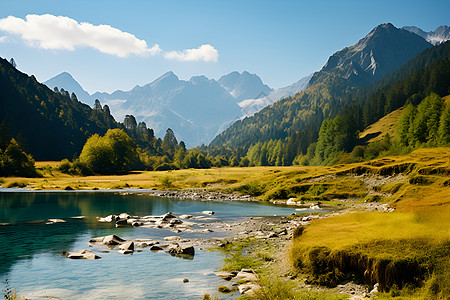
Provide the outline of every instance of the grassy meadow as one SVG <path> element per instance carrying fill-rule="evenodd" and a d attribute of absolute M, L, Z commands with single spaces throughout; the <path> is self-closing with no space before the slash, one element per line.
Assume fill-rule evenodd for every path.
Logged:
<path fill-rule="evenodd" d="M 133 188 L 171 190 L 191 188 L 248 194 L 262 200 L 285 200 L 292 198 L 302 203 L 320 203 L 351 208 L 348 213 L 330 216 L 314 221 L 304 229 L 302 233 L 294 238 L 289 252 L 292 265 L 297 272 L 307 277 L 310 282 L 331 287 L 344 280 L 352 280 L 373 285 L 379 282 L 380 297 L 404 299 L 448 299 L 450 290 L 450 147 L 419 149 L 408 155 L 387 157 L 361 163 L 338 165 L 327 167 L 269 167 L 194 169 L 187 170 L 135 172 L 119 176 L 70 176 L 58 171 L 59 162 L 36 162 L 37 168 L 43 176 L 39 178 L 1 178 L 0 184 L 6 187 L 25 187 L 29 189 L 110 189 Z M 395 208 L 395 212 L 365 211 L 357 208 L 373 201 L 381 202 Z"/>

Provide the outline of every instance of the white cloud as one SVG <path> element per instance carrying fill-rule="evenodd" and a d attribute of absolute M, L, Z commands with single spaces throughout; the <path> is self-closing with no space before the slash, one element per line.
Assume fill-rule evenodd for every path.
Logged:
<path fill-rule="evenodd" d="M 138 39 L 135 35 L 128 33 L 107 25 L 95 25 L 85 22 L 78 23 L 77 21 L 68 17 L 49 15 L 51 14 L 37 15 L 31 14 L 26 16 L 25 20 L 13 16 L 9 16 L 0 20 L 0 29 L 11 34 L 18 35 L 31 46 L 46 49 L 74 51 L 78 47 L 90 47 L 104 53 L 121 57 L 126 57 L 131 54 L 144 55 L 148 54 L 153 55 L 164 53 L 164 58 L 182 61 L 194 61 L 217 62 L 219 54 L 217 50 L 212 46 L 208 44 L 202 45 L 198 48 L 194 49 L 187 49 L 180 51 L 176 51 L 164 52 L 157 43 L 152 47 L 148 46 L 146 41 Z M 0 37 L 0 42 L 6 42 L 7 36 Z"/>
<path fill-rule="evenodd" d="M 46 14 L 44 15 L 27 15 L 25 20 L 13 16 L 9 16 L 0 20 L 0 29 L 9 33 L 20 35 L 22 39 L 30 43 L 31 45 L 45 49 L 60 49 L 73 51 L 77 47 L 91 47 L 101 52 L 121 57 L 125 57 L 131 54 L 157 54 L 162 51 L 157 44 L 152 47 L 148 47 L 146 41 L 138 39 L 132 34 L 120 30 L 107 25 L 94 25 L 86 22 L 78 23 L 77 21 L 67 17 Z"/>
<path fill-rule="evenodd" d="M 219 57 L 218 50 L 209 44 L 205 44 L 195 49 L 186 49 L 182 51 L 173 51 L 165 53 L 164 56 L 167 59 L 173 59 L 181 61 L 197 61 L 201 60 L 207 62 L 217 62 Z"/>

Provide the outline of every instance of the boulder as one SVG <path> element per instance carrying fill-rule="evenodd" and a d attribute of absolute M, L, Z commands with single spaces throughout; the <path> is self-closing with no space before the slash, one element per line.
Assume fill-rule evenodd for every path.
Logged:
<path fill-rule="evenodd" d="M 170 222 L 170 224 L 176 225 L 184 223 L 183 222 L 183 221 L 179 219 L 171 219 Z"/>
<path fill-rule="evenodd" d="M 297 199 L 293 198 L 289 198 L 286 203 L 286 205 L 297 205 L 297 202 L 295 200 Z"/>
<path fill-rule="evenodd" d="M 153 245 L 148 249 L 151 251 L 159 251 L 164 249 L 160 247 L 155 245 Z"/>
<path fill-rule="evenodd" d="M 222 271 L 218 271 L 220 272 L 215 272 L 214 274 L 223 279 L 229 281 L 235 277 L 237 273 L 238 272 L 232 272 Z"/>
<path fill-rule="evenodd" d="M 133 254 L 134 252 L 134 250 L 119 250 L 118 253 L 123 254 Z"/>
<path fill-rule="evenodd" d="M 127 241 L 115 235 L 108 235 L 110 236 L 105 236 L 102 241 L 104 243 L 102 244 L 113 246 L 121 244 Z"/>
<path fill-rule="evenodd" d="M 97 217 L 97 220 L 100 222 L 111 222 L 116 221 L 116 216 L 114 215 L 108 215 L 108 216 L 103 218 L 101 217 Z"/>
<path fill-rule="evenodd" d="M 259 289 L 259 286 L 255 284 L 243 284 L 238 287 L 240 293 L 243 294 L 249 295 L 253 293 L 258 289 Z"/>
<path fill-rule="evenodd" d="M 130 251 L 134 251 L 134 242 L 132 241 L 129 241 L 125 242 L 123 244 L 119 245 L 119 249 L 122 250 Z"/>
<path fill-rule="evenodd" d="M 212 215 L 215 213 L 212 211 L 202 211 L 203 214 Z"/>
<path fill-rule="evenodd" d="M 105 237 L 95 237 L 97 238 L 93 238 L 88 241 L 91 243 L 102 243 L 104 238 Z"/>
<path fill-rule="evenodd" d="M 168 248 L 168 253 L 172 255 L 185 255 L 194 256 L 195 254 L 195 250 L 193 246 L 183 247 L 182 247 L 178 244 L 175 243 L 175 244 L 170 245 Z"/>
<path fill-rule="evenodd" d="M 116 223 L 116 227 L 123 227 L 128 226 L 128 224 L 127 219 L 119 219 L 121 220 L 117 220 Z"/>
<path fill-rule="evenodd" d="M 253 271 L 254 270 L 248 269 L 242 269 L 236 276 L 235 278 L 240 280 L 251 281 L 257 281 L 256 273 L 255 275 Z"/>
<path fill-rule="evenodd" d="M 119 213 L 119 218 L 122 219 L 128 219 L 132 217 L 127 213 L 121 213 L 120 215 Z"/>
<path fill-rule="evenodd" d="M 63 253 L 67 258 L 74 259 L 99 259 L 102 257 L 98 256 L 91 251 L 86 249 L 76 252 Z"/>
<path fill-rule="evenodd" d="M 167 221 L 171 219 L 176 218 L 175 214 L 174 216 L 173 213 L 169 212 L 167 213 L 161 218 L 165 221 Z"/>

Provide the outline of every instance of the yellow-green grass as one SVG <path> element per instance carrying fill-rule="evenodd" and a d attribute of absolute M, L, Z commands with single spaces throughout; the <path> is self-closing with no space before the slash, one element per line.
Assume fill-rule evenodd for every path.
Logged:
<path fill-rule="evenodd" d="M 448 148 L 435 148 L 431 149 L 420 149 L 406 156 L 388 157 L 361 164 L 352 165 L 344 172 L 383 174 L 389 176 L 401 172 L 406 175 L 404 180 L 375 187 L 375 191 L 393 194 L 387 200 L 391 206 L 395 207 L 396 211 L 391 213 L 371 212 L 355 212 L 323 219 L 314 222 L 305 228 L 301 236 L 294 239 L 291 251 L 291 257 L 295 266 L 311 275 L 315 282 L 327 285 L 334 285 L 351 273 L 368 283 L 380 282 L 380 290 L 387 291 L 392 290 L 392 295 L 402 295 L 408 298 L 426 299 L 430 298 L 445 299 L 450 296 L 450 200 L 450 157 Z"/>
<path fill-rule="evenodd" d="M 403 107 L 390 113 L 379 120 L 373 124 L 369 126 L 361 133 L 360 132 L 359 138 L 362 139 L 369 135 L 374 135 L 374 137 L 367 141 L 369 143 L 380 140 L 382 140 L 384 136 L 388 133 L 392 137 L 394 137 L 396 133 L 396 129 L 398 121 L 401 116 L 403 112 Z"/>

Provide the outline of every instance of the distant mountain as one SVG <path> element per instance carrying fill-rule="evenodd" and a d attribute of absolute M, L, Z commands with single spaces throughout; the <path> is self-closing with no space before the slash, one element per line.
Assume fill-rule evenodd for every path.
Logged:
<path fill-rule="evenodd" d="M 420 36 L 429 42 L 434 45 L 437 45 L 444 42 L 448 40 L 450 40 L 450 27 L 445 25 L 439 27 L 435 30 L 434 31 L 426 32 L 419 28 L 415 26 L 405 26 L 401 28 L 404 29 L 414 33 Z"/>
<path fill-rule="evenodd" d="M 236 71 L 223 76 L 218 80 L 219 84 L 223 86 L 235 99 L 239 102 L 246 99 L 257 99 L 262 98 L 268 95 L 274 90 L 263 83 L 260 77 L 255 74 L 251 74 L 245 70 L 242 74 Z"/>
<path fill-rule="evenodd" d="M 62 88 L 67 91 L 71 94 L 72 92 L 76 94 L 77 98 L 82 102 L 91 106 L 91 108 L 95 100 L 91 98 L 88 92 L 86 92 L 78 82 L 67 72 L 64 72 L 44 82 L 43 83 L 53 90 L 57 86 L 59 90 Z"/>
<path fill-rule="evenodd" d="M 116 91 L 111 94 L 105 93 L 94 93 L 92 98 L 101 100 L 102 104 L 107 104 L 115 117 L 121 120 L 128 114 L 133 114 L 138 121 L 143 121 L 152 128 L 157 136 L 163 136 L 167 128 L 171 128 L 175 133 L 178 140 L 183 140 L 188 147 L 209 143 L 219 131 L 241 115 L 240 108 L 233 97 L 217 81 L 201 76 L 192 77 L 189 81 L 180 80 L 173 72 L 168 72 L 145 86 L 137 86 L 129 91 Z"/>
<path fill-rule="evenodd" d="M 290 97 L 279 100 L 250 117 L 245 118 L 236 122 L 219 135 L 211 142 L 210 146 L 241 147 L 246 149 L 259 142 L 275 140 L 293 139 L 295 148 L 285 150 L 290 153 L 288 161 L 293 158 L 295 153 L 306 153 L 307 146 L 316 141 L 322 121 L 327 118 L 334 118 L 342 107 L 352 101 L 350 94 L 354 90 L 368 85 L 395 71 L 419 53 L 433 46 L 418 35 L 405 30 L 399 29 L 389 23 L 379 25 L 357 43 L 333 54 L 324 67 L 313 75 L 306 89 Z"/>
<path fill-rule="evenodd" d="M 267 96 L 256 99 L 247 99 L 240 102 L 239 101 L 239 105 L 242 109 L 243 117 L 250 116 L 267 106 L 270 105 L 279 100 L 293 95 L 305 89 L 311 78 L 313 74 L 311 74 L 305 77 L 304 77 L 295 83 L 291 85 L 273 91 Z"/>
<path fill-rule="evenodd" d="M 395 28 L 390 22 L 376 27 L 366 36 L 356 44 L 346 48 L 333 54 L 321 71 L 314 74 L 309 84 L 312 85 L 320 81 L 331 73 L 339 76 L 347 80 L 352 85 L 356 87 L 364 86 L 393 72 L 409 60 L 422 51 L 433 46 L 421 37 L 406 30 Z"/>
<path fill-rule="evenodd" d="M 71 97 L 68 93 L 61 93 L 52 91 L 45 85 L 38 82 L 34 76 L 29 76 L 15 69 L 8 61 L 0 58 L 0 122 L 5 121 L 9 126 L 13 137 L 21 137 L 22 146 L 38 160 L 60 160 L 64 158 L 72 159 L 75 155 L 80 153 L 87 138 L 96 133 L 103 134 L 110 128 L 117 128 L 118 125 L 110 114 L 107 107 L 100 108 L 95 110 Z"/>

